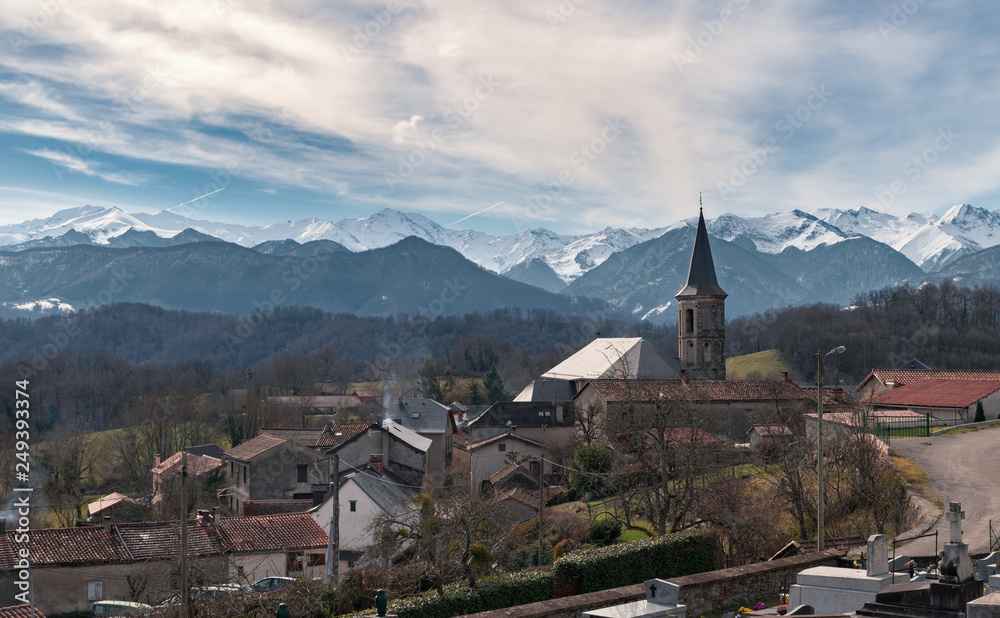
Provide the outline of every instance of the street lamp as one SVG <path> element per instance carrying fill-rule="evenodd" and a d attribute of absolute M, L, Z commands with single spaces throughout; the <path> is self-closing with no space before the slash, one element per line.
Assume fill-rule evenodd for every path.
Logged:
<path fill-rule="evenodd" d="M 842 344 L 823 355 L 822 349 L 815 354 L 818 362 L 817 393 L 818 427 L 817 433 L 818 441 L 817 453 L 818 457 L 817 465 L 818 481 L 817 516 L 817 551 L 824 551 L 824 481 L 823 458 L 823 362 L 825 357 L 834 354 L 841 354 L 847 350 Z"/>

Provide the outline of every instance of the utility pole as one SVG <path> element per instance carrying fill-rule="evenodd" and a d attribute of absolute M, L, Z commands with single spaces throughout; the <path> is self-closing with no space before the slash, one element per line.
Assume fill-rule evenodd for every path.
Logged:
<path fill-rule="evenodd" d="M 539 455 L 539 473 L 538 477 L 539 485 L 539 510 L 538 541 L 538 567 L 543 566 L 544 517 L 543 519 L 545 497 L 544 496 L 544 488 L 543 475 L 544 459 L 542 455 Z"/>
<path fill-rule="evenodd" d="M 823 354 L 821 349 L 817 354 L 818 361 L 817 394 L 818 425 L 817 434 L 818 443 L 817 448 L 817 465 L 818 483 L 817 506 L 817 551 L 824 551 L 824 481 L 823 436 Z"/>
<path fill-rule="evenodd" d="M 187 548 L 187 463 L 186 452 L 182 451 L 181 486 L 181 501 L 180 532 L 181 536 L 180 559 L 181 581 L 181 618 L 189 618 L 188 588 Z"/>
<path fill-rule="evenodd" d="M 337 585 L 339 581 L 339 561 L 340 553 L 339 530 L 339 455 L 335 455 L 332 488 L 332 510 L 329 528 L 325 582 Z"/>

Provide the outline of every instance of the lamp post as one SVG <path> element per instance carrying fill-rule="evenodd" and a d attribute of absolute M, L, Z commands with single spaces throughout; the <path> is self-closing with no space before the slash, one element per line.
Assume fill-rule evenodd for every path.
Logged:
<path fill-rule="evenodd" d="M 817 435 L 818 440 L 817 453 L 818 493 L 817 502 L 817 551 L 825 550 L 824 543 L 824 491 L 823 448 L 823 365 L 824 357 L 833 354 L 840 354 L 846 351 L 846 347 L 841 345 L 824 354 L 821 349 L 815 354 L 818 362 L 817 393 L 818 426 Z"/>

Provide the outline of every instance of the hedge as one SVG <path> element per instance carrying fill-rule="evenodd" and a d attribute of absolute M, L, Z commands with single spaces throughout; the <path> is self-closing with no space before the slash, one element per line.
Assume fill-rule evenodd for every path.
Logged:
<path fill-rule="evenodd" d="M 467 582 L 458 582 L 444 586 L 445 595 L 441 597 L 434 590 L 418 596 L 404 598 L 390 603 L 388 614 L 396 614 L 401 618 L 445 618 L 509 607 L 551 599 L 553 595 L 553 577 L 550 573 L 530 571 L 526 572 L 490 577 L 485 577 L 478 581 L 476 588 L 470 588 Z"/>
<path fill-rule="evenodd" d="M 713 534 L 702 532 L 688 532 L 601 547 L 588 547 L 577 550 L 555 561 L 553 568 L 554 579 L 560 586 L 572 586 L 574 578 L 579 577 L 580 593 L 585 593 L 631 585 L 655 578 L 665 579 L 720 569 L 719 541 Z"/>

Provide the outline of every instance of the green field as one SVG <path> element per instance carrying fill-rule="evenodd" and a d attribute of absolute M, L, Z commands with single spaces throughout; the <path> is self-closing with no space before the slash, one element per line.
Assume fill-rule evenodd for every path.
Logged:
<path fill-rule="evenodd" d="M 777 350 L 773 349 L 726 359 L 726 378 L 732 380 L 745 379 L 778 379 L 781 373 L 789 370 L 788 365 L 780 358 Z"/>

